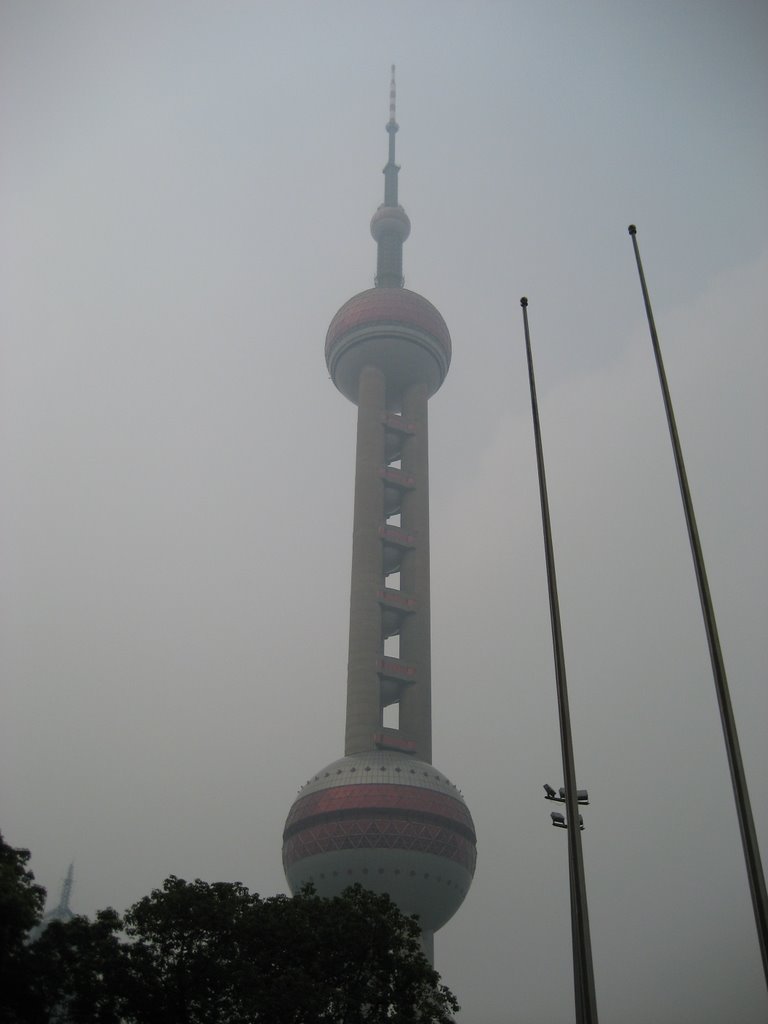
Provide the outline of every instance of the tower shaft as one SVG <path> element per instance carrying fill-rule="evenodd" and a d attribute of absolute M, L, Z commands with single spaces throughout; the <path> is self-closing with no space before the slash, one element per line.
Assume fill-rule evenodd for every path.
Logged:
<path fill-rule="evenodd" d="M 418 759 L 431 762 L 431 743 L 428 450 L 427 390 L 419 383 L 405 390 L 400 413 L 387 409 L 387 375 L 376 366 L 366 366 L 360 373 L 358 389 L 358 413 L 353 534 L 345 755 L 378 749 L 394 749 L 414 753 Z"/>
<path fill-rule="evenodd" d="M 401 570 L 401 584 L 403 592 L 414 595 L 415 605 L 414 613 L 403 618 L 400 636 L 400 654 L 402 659 L 414 669 L 415 682 L 404 690 L 400 708 L 400 724 L 405 736 L 413 739 L 417 758 L 432 763 L 431 710 L 430 556 L 429 541 L 428 438 L 428 411 L 426 390 L 420 383 L 407 390 L 403 404 L 403 415 L 414 428 L 403 447 L 402 471 L 414 480 L 413 488 L 404 493 L 401 516 L 404 529 L 415 537 L 414 546 L 405 552 Z"/>
<path fill-rule="evenodd" d="M 375 735 L 381 728 L 378 663 L 381 653 L 381 609 L 378 593 L 382 586 L 382 544 L 379 532 L 382 522 L 382 483 L 379 472 L 384 463 L 385 444 L 384 431 L 386 381 L 382 372 L 374 367 L 365 367 L 359 376 L 359 388 L 352 558 L 345 754 L 373 749 Z"/>

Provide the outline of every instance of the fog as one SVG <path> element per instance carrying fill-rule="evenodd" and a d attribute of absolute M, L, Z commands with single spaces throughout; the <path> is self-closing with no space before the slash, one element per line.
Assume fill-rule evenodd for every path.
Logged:
<path fill-rule="evenodd" d="M 768 385 L 767 8 L 759 2 L 528 3 L 301 3 L 6 0 L 0 11 L 2 373 L 0 377 L 0 679 L 0 826 L 11 845 L 30 847 L 34 872 L 54 903 L 70 861 L 75 861 L 74 910 L 123 909 L 170 875 L 241 881 L 266 896 L 286 889 L 280 859 L 282 823 L 299 786 L 343 750 L 355 411 L 330 383 L 322 354 L 326 328 L 338 306 L 372 283 L 376 252 L 367 225 L 383 194 L 390 63 L 398 65 L 400 198 L 413 223 L 404 251 L 405 283 L 439 307 L 454 338 L 452 370 L 430 408 L 434 763 L 462 789 L 478 830 L 478 873 L 463 908 L 436 938 L 436 966 L 461 1003 L 463 1024 L 565 1024 L 573 1019 L 566 835 L 551 826 L 541 784 L 563 784 L 537 481 L 519 298 L 527 294 L 548 477 L 579 785 L 590 790 L 583 835 L 598 1004 L 602 1024 L 761 1024 L 768 1008 L 727 763 L 682 508 L 627 225 L 636 222 L 700 529 L 761 847 L 768 848 L 767 646 Z"/>

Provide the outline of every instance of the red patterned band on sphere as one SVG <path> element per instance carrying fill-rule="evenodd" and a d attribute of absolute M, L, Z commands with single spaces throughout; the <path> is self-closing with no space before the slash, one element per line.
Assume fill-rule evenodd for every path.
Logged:
<path fill-rule="evenodd" d="M 379 812 L 389 817 L 393 814 L 403 818 L 415 817 L 422 820 L 430 820 L 451 827 L 464 834 L 469 841 L 474 842 L 475 834 L 471 817 L 465 804 L 451 795 L 417 787 L 386 784 L 346 785 L 323 789 L 299 798 L 292 807 L 286 823 L 284 837 L 288 838 L 299 828 L 314 822 L 332 818 L 356 816 L 362 813 Z"/>
<path fill-rule="evenodd" d="M 338 311 L 331 322 L 327 333 L 325 349 L 327 359 L 336 341 L 350 331 L 363 325 L 379 323 L 396 323 L 419 328 L 437 340 L 450 361 L 451 349 L 450 333 L 444 319 L 435 306 L 422 296 L 405 288 L 373 288 L 358 294 L 346 302 Z"/>
<path fill-rule="evenodd" d="M 431 854 L 455 862 L 468 871 L 471 877 L 474 873 L 476 861 L 476 851 L 474 843 L 451 828 L 428 822 L 398 817 L 366 816 L 346 820 L 330 819 L 325 822 L 301 828 L 283 843 L 283 862 L 286 869 L 304 859 L 315 855 L 357 849 L 401 850 Z"/>

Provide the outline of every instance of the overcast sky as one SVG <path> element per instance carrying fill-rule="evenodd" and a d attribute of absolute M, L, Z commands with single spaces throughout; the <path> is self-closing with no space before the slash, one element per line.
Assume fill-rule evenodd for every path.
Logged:
<path fill-rule="evenodd" d="M 390 63 L 398 64 L 400 196 L 414 226 L 404 252 L 406 283 L 438 305 L 452 332 L 455 359 L 431 405 L 434 763 L 463 790 L 478 829 L 478 874 L 463 908 L 436 938 L 436 965 L 463 1005 L 464 1024 L 565 1024 L 573 1018 L 566 836 L 551 827 L 541 783 L 562 784 L 543 549 L 519 297 L 529 297 L 580 786 L 590 789 L 584 841 L 598 1002 L 602 1024 L 761 1024 L 768 1010 L 730 782 L 683 516 L 627 225 L 636 222 L 691 482 L 762 849 L 767 851 L 768 385 L 768 6 L 760 2 L 261 2 L 183 0 L 5 0 L 0 8 L 1 238 L 0 520 L 1 828 L 12 845 L 31 847 L 33 870 L 55 899 L 70 860 L 75 862 L 74 910 L 126 907 L 170 875 L 241 881 L 266 896 L 285 889 L 280 856 L 283 820 L 300 784 L 343 752 L 355 410 L 330 384 L 322 355 L 326 327 L 339 305 L 372 283 L 376 250 L 367 225 L 383 194 Z"/>

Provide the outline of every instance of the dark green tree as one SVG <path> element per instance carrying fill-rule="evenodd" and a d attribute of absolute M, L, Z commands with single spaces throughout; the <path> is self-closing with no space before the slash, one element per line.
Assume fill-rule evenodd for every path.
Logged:
<path fill-rule="evenodd" d="M 6 843 L 0 833 L 0 1022 L 15 1022 L 21 1009 L 29 1000 L 29 987 L 31 979 L 25 942 L 29 931 L 40 921 L 46 898 L 46 890 L 35 882 L 33 874 L 27 867 L 30 856 L 28 849 L 14 849 Z"/>
<path fill-rule="evenodd" d="M 29 1001 L 23 1021 L 27 1024 L 44 1024 L 61 1021 L 70 1024 L 120 1024 L 126 1001 L 130 978 L 126 945 L 120 940 L 123 924 L 117 912 L 109 908 L 98 913 L 94 921 L 78 915 L 68 922 L 52 921 L 28 950 L 28 961 L 33 979 Z"/>
<path fill-rule="evenodd" d="M 190 1023 L 200 1021 L 219 1021 L 236 1023 L 250 1019 L 242 1014 L 242 1000 L 237 983 L 242 974 L 249 974 L 253 967 L 247 962 L 249 941 L 262 900 L 239 883 L 205 883 L 199 880 L 190 883 L 171 875 L 162 887 L 136 903 L 125 915 L 126 931 L 131 940 L 128 950 L 130 966 L 129 1019 L 144 1024 Z"/>
<path fill-rule="evenodd" d="M 189 883 L 171 876 L 160 889 L 137 903 L 126 915 L 132 978 L 135 987 L 130 1001 L 136 1024 L 200 1024 L 216 1021 L 238 1024 L 271 1021 L 287 1024 L 313 1024 L 324 1021 L 335 1024 L 394 1024 L 446 1024 L 458 1006 L 422 953 L 417 922 L 403 916 L 391 900 L 356 886 L 333 900 L 320 899 L 310 888 L 294 897 L 277 896 L 263 900 L 237 883 Z"/>
<path fill-rule="evenodd" d="M 282 956 L 291 963 L 292 974 L 301 978 L 308 961 L 314 967 L 304 985 L 311 986 L 314 997 L 305 992 L 306 1002 L 289 1000 L 282 1007 L 289 1015 L 276 1017 L 300 1024 L 314 1020 L 353 1024 L 363 1021 L 373 1024 L 427 1022 L 446 1024 L 459 1005 L 424 956 L 416 920 L 405 917 L 388 897 L 354 886 L 332 900 L 321 899 L 310 889 L 289 900 L 279 896 L 265 902 L 265 909 L 274 921 L 265 931 L 279 933 L 280 924 L 288 930 Z M 269 994 L 278 1008 L 284 989 L 280 966 L 273 974 Z M 309 947 L 293 945 L 291 935 L 298 933 L 309 938 Z"/>
<path fill-rule="evenodd" d="M 81 918 L 51 925 L 29 951 L 37 983 L 24 1024 L 40 1024 L 47 1020 L 70 1024 L 316 1024 L 447 1024 L 459 1006 L 422 954 L 416 921 L 403 916 L 390 899 L 355 886 L 333 900 L 322 899 L 310 888 L 292 898 L 281 896 L 262 899 L 238 883 L 188 882 L 173 876 L 127 911 L 122 922 L 114 911 L 103 911 L 93 923 Z"/>

